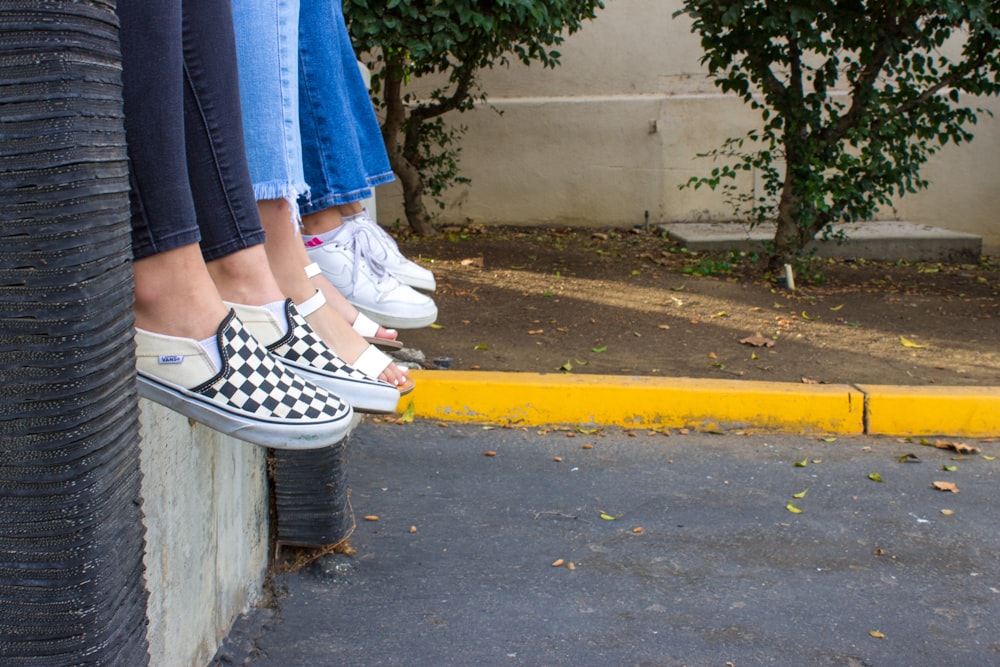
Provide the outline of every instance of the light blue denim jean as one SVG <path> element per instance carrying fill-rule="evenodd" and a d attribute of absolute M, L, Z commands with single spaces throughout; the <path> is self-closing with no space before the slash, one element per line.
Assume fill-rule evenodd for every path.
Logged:
<path fill-rule="evenodd" d="M 248 158 L 256 199 L 297 199 L 302 214 L 370 198 L 374 187 L 394 180 L 378 123 L 344 23 L 341 0 L 233 0 L 242 110 Z"/>

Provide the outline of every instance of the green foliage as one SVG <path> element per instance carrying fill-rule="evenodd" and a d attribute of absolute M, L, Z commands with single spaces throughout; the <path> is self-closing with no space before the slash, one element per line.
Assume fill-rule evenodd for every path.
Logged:
<path fill-rule="evenodd" d="M 580 29 L 584 20 L 594 19 L 596 9 L 604 7 L 602 0 L 493 0 L 489 2 L 469 2 L 465 0 L 345 0 L 345 11 L 354 46 L 371 70 L 374 103 L 384 110 L 383 132 L 394 170 L 403 182 L 408 218 L 418 233 L 423 222 L 414 218 L 426 214 L 416 198 L 428 193 L 437 198 L 451 184 L 468 181 L 458 176 L 458 142 L 463 129 L 447 129 L 439 117 L 451 111 L 465 112 L 487 98 L 476 77 L 482 69 L 508 64 L 512 59 L 527 64 L 538 61 L 545 67 L 556 67 L 561 54 L 555 49 L 566 36 Z M 405 90 L 405 85 L 414 79 L 431 76 L 439 85 L 421 99 Z"/>
<path fill-rule="evenodd" d="M 686 186 L 723 187 L 744 218 L 755 224 L 765 220 L 778 220 L 770 265 L 777 266 L 799 253 L 810 240 L 834 222 L 867 219 L 898 196 L 927 187 L 919 169 L 940 146 L 972 140 L 971 128 L 982 110 L 968 105 L 967 98 L 1000 93 L 1000 3 L 995 1 L 877 0 L 775 2 L 754 0 L 721 3 L 714 0 L 686 0 L 677 15 L 688 15 L 706 53 L 702 59 L 719 90 L 735 94 L 760 114 L 761 125 L 743 137 L 729 139 L 722 148 L 705 155 L 729 162 L 708 177 L 692 179 Z M 755 171 L 763 189 L 759 197 L 739 193 L 734 185 L 737 174 Z"/>

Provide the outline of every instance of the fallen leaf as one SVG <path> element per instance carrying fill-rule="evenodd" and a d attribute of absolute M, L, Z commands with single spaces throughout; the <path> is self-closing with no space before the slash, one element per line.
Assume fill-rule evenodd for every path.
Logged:
<path fill-rule="evenodd" d="M 880 482 L 878 483 L 884 482 L 883 478 L 882 477 L 879 473 L 875 472 L 874 473 L 870 473 L 868 476 L 869 479 L 875 482 Z"/>
<path fill-rule="evenodd" d="M 981 450 L 977 447 L 962 443 L 938 440 L 933 443 L 934 447 L 941 449 L 949 449 L 961 454 L 978 454 Z"/>
<path fill-rule="evenodd" d="M 530 330 L 526 333 L 529 335 L 539 335 L 544 333 L 544 329 L 533 329 L 535 330 Z"/>
<path fill-rule="evenodd" d="M 750 345 L 756 347 L 765 347 L 769 348 L 774 346 L 775 342 L 771 339 L 764 337 L 757 333 L 756 335 L 747 337 L 738 341 L 742 344 Z"/>
<path fill-rule="evenodd" d="M 474 346 L 474 351 L 484 351 L 489 349 L 488 345 L 482 344 L 478 344 Z"/>
<path fill-rule="evenodd" d="M 804 376 L 801 378 L 801 382 L 805 384 L 820 384 L 820 382 L 816 380 Z"/>
<path fill-rule="evenodd" d="M 415 408 L 414 403 L 411 399 L 408 404 L 404 411 L 401 415 L 399 421 L 401 423 L 409 423 L 413 422 L 415 414 Z"/>
<path fill-rule="evenodd" d="M 484 260 L 483 256 L 476 256 L 478 257 L 464 259 L 460 261 L 460 266 L 471 266 L 479 268 L 483 268 L 484 264 Z"/>
<path fill-rule="evenodd" d="M 947 516 L 951 516 L 954 514 L 954 510 L 948 509 L 943 509 L 939 512 L 943 515 Z"/>
<path fill-rule="evenodd" d="M 728 313 L 725 311 L 720 311 L 711 316 L 711 318 L 715 318 L 728 317 Z"/>
<path fill-rule="evenodd" d="M 659 323 L 658 328 L 664 330 L 668 330 L 671 328 L 669 324 L 660 324 Z"/>
<path fill-rule="evenodd" d="M 796 514 L 804 512 L 789 501 L 786 505 L 785 509 L 790 512 Z"/>
<path fill-rule="evenodd" d="M 572 571 L 576 569 L 576 566 L 574 562 L 570 561 L 567 565 L 567 569 Z"/>
<path fill-rule="evenodd" d="M 363 517 L 365 521 L 375 522 L 379 521 L 379 517 L 376 515 L 367 515 Z"/>
<path fill-rule="evenodd" d="M 925 345 L 916 343 L 902 336 L 900 336 L 901 343 L 904 347 L 921 349 L 928 347 Z"/>
<path fill-rule="evenodd" d="M 434 329 L 443 329 L 444 327 L 445 326 L 435 323 L 429 324 L 429 328 Z"/>
<path fill-rule="evenodd" d="M 601 232 L 593 232 L 591 236 L 592 238 L 605 241 L 609 240 L 609 235 L 605 233 Z"/>
<path fill-rule="evenodd" d="M 988 455 L 983 455 L 983 459 L 989 461 L 993 461 L 997 459 L 997 457 Z"/>
<path fill-rule="evenodd" d="M 806 489 L 801 492 L 793 494 L 792 497 L 796 499 L 801 499 L 805 497 L 808 491 L 808 489 Z"/>
<path fill-rule="evenodd" d="M 840 305 L 828 308 L 832 311 L 837 311 L 841 310 L 844 306 L 844 304 L 840 304 Z"/>
<path fill-rule="evenodd" d="M 957 466 L 944 464 L 942 466 L 942 470 L 945 471 L 949 472 L 953 472 L 957 470 Z"/>
<path fill-rule="evenodd" d="M 823 442 L 830 443 L 834 442 L 838 439 L 834 436 L 825 436 L 818 439 Z"/>
<path fill-rule="evenodd" d="M 581 446 L 581 448 L 586 450 L 593 449 L 593 445 L 591 444 L 585 444 Z"/>
<path fill-rule="evenodd" d="M 821 319 L 817 316 L 818 317 L 811 317 L 805 312 L 807 311 L 802 311 L 802 315 L 803 319 L 808 320 L 812 320 L 817 319 L 815 320 Z"/>
<path fill-rule="evenodd" d="M 562 365 L 559 370 L 563 371 L 564 372 L 571 372 L 573 368 L 572 364 L 570 360 L 566 360 L 568 361 Z"/>
<path fill-rule="evenodd" d="M 952 482 L 936 481 L 932 484 L 934 488 L 942 491 L 946 491 L 954 493 L 959 493 L 959 489 L 958 489 L 956 484 Z"/>
<path fill-rule="evenodd" d="M 487 457 L 495 457 L 497 452 L 490 450 L 483 452 L 483 455 Z"/>
<path fill-rule="evenodd" d="M 562 462 L 563 460 L 564 459 L 560 456 L 556 456 L 552 458 L 554 462 Z"/>
<path fill-rule="evenodd" d="M 608 348 L 605 344 L 605 346 L 597 347 L 592 348 L 592 352 L 597 353 L 601 353 L 606 352 Z"/>
<path fill-rule="evenodd" d="M 560 558 L 552 562 L 551 565 L 553 567 L 561 567 L 565 563 L 564 559 Z"/>
<path fill-rule="evenodd" d="M 869 635 L 875 638 L 883 639 L 887 637 L 886 636 L 885 634 L 881 632 L 876 630 L 871 630 L 873 631 L 869 631 Z"/>
<path fill-rule="evenodd" d="M 607 521 L 613 521 L 617 519 L 617 517 L 612 516 L 604 512 L 600 512 L 600 518 Z"/>
<path fill-rule="evenodd" d="M 644 528 L 640 526 L 637 526 L 633 528 L 631 532 L 636 534 L 640 534 L 644 532 Z"/>

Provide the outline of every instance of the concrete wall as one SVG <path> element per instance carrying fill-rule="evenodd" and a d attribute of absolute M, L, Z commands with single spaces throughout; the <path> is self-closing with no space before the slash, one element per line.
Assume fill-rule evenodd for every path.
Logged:
<path fill-rule="evenodd" d="M 489 94 L 489 105 L 451 119 L 470 127 L 463 142 L 462 168 L 473 184 L 450 191 L 440 222 L 621 226 L 642 222 L 646 209 L 654 222 L 723 219 L 732 215 L 718 193 L 679 191 L 677 185 L 711 170 L 711 162 L 694 157 L 721 144 L 726 137 L 745 134 L 757 118 L 736 98 L 719 94 L 699 66 L 700 47 L 685 18 L 672 19 L 680 0 L 611 0 L 595 20 L 561 46 L 562 65 L 554 70 L 516 64 L 484 73 L 482 86 Z M 1000 120 L 982 116 L 972 144 L 944 149 L 924 170 L 932 188 L 899 200 L 895 209 L 882 212 L 882 219 L 897 218 L 982 235 L 987 248 L 1000 252 L 1000 228 L 994 212 L 1000 209 L 1000 191 L 994 183 L 999 165 Z M 380 223 L 389 224 L 403 216 L 398 184 L 379 188 Z M 985 99 L 982 105 L 1000 113 L 1000 102 Z"/>
<path fill-rule="evenodd" d="M 149 627 L 147 632 L 152 667 L 184 667 L 208 664 L 236 616 L 260 600 L 268 559 L 268 502 L 265 449 L 223 436 L 157 404 L 141 400 L 142 440 L 141 453 L 143 509 L 146 523 L 146 581 L 150 596 L 148 606 Z"/>

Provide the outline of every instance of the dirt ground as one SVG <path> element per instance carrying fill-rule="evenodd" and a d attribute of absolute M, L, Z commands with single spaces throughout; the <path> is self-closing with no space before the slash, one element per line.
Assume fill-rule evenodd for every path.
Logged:
<path fill-rule="evenodd" d="M 444 357 L 454 369 L 741 379 L 790 382 L 920 385 L 1000 385 L 1000 259 L 987 257 L 980 266 L 817 260 L 797 275 L 794 293 L 765 280 L 759 262 L 723 256 L 691 255 L 657 233 L 640 230 L 537 229 L 469 226 L 446 228 L 434 237 L 401 239 L 402 252 L 432 269 L 437 277 L 438 322 L 430 328 L 400 332 L 406 346 L 424 352 L 427 368 Z"/>

